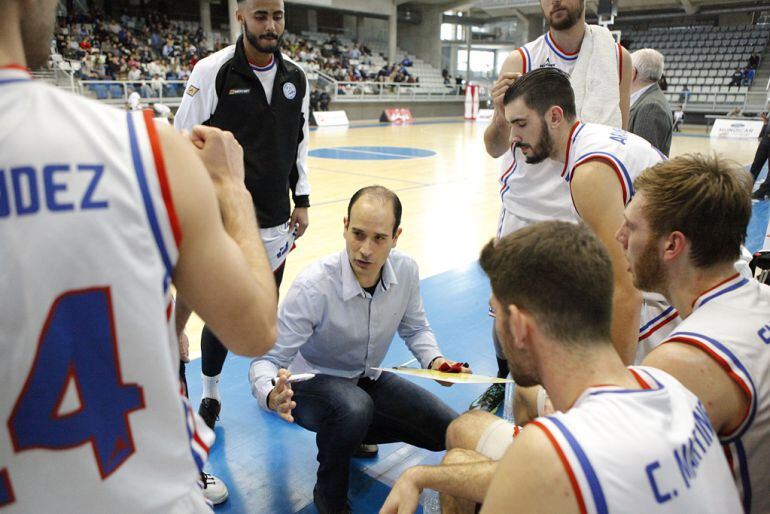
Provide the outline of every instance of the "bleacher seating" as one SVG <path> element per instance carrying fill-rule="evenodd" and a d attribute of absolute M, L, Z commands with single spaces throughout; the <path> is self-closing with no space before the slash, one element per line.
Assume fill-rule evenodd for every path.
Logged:
<path fill-rule="evenodd" d="M 654 48 L 665 56 L 665 74 L 668 85 L 667 98 L 673 104 L 679 103 L 680 93 L 686 85 L 691 93 L 687 103 L 692 107 L 707 106 L 717 109 L 744 104 L 748 86 L 728 86 L 735 67 L 745 67 L 753 51 L 760 55 L 765 51 L 770 33 L 770 25 L 741 25 L 737 26 L 704 26 L 665 28 L 653 28 L 642 31 L 624 31 L 622 37 L 628 43 L 630 52 L 641 48 Z"/>

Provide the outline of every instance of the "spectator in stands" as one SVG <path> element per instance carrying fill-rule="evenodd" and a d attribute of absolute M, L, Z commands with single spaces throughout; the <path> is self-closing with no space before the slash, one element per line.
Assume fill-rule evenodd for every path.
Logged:
<path fill-rule="evenodd" d="M 667 156 L 670 150 L 673 126 L 673 119 L 670 106 L 658 85 L 664 66 L 664 56 L 654 49 L 646 48 L 635 51 L 631 54 L 632 64 L 632 79 L 630 89 L 630 113 L 628 131 L 640 136 L 645 139 Z"/>
<path fill-rule="evenodd" d="M 680 127 L 683 122 L 684 116 L 684 110 L 682 105 L 680 104 L 677 109 L 673 114 L 673 125 L 672 132 L 680 132 Z"/>
<path fill-rule="evenodd" d="M 329 109 L 330 97 L 328 93 L 324 90 L 323 89 L 320 93 L 319 98 L 319 110 L 322 111 L 328 111 Z"/>
<path fill-rule="evenodd" d="M 760 59 L 759 55 L 754 52 L 753 52 L 748 61 L 748 67 L 755 70 L 758 68 Z"/>
<path fill-rule="evenodd" d="M 679 103 L 685 103 L 688 101 L 691 94 L 690 89 L 689 91 L 688 85 L 684 85 L 682 90 L 680 92 L 679 97 L 678 99 Z"/>
<path fill-rule="evenodd" d="M 744 70 L 744 85 L 747 86 L 751 86 L 755 77 L 756 71 L 754 68 L 746 67 Z"/>
<path fill-rule="evenodd" d="M 725 115 L 728 117 L 739 117 L 743 116 L 742 109 L 740 106 L 737 106 L 732 109 Z"/>
<path fill-rule="evenodd" d="M 311 113 L 314 111 L 318 111 L 320 107 L 319 103 L 320 99 L 320 94 L 319 90 L 314 86 L 309 97 L 309 100 Z"/>
<path fill-rule="evenodd" d="M 413 62 L 409 57 L 408 55 L 405 55 L 403 60 L 402 60 L 400 64 L 404 67 L 409 67 L 413 66 Z"/>
<path fill-rule="evenodd" d="M 739 86 L 740 88 L 743 78 L 743 73 L 740 67 L 736 67 L 731 77 L 731 80 L 728 85 L 729 87 L 734 86 Z"/>
<path fill-rule="evenodd" d="M 452 78 L 449 72 L 446 68 L 442 70 L 442 76 L 444 84 L 445 85 L 450 85 L 451 87 L 451 80 Z"/>

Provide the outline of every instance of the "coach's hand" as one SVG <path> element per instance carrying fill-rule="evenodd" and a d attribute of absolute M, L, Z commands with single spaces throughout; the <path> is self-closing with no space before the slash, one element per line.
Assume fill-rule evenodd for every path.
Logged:
<path fill-rule="evenodd" d="M 442 372 L 459 373 L 472 373 L 472 370 L 468 364 L 450 360 L 443 357 L 436 357 L 431 363 L 429 369 Z M 437 380 L 435 381 L 445 387 L 451 387 L 454 383 Z"/>
<path fill-rule="evenodd" d="M 309 224 L 308 207 L 296 207 L 291 214 L 290 223 L 290 230 L 295 230 L 295 238 L 298 239 L 304 234 Z"/>
<path fill-rule="evenodd" d="M 194 126 L 190 135 L 190 139 L 196 148 L 212 179 L 217 187 L 225 183 L 230 182 L 240 185 L 244 185 L 245 173 L 243 155 L 243 150 L 231 132 L 223 131 L 217 128 L 200 125 Z"/>
<path fill-rule="evenodd" d="M 521 77 L 521 73 L 515 72 L 510 72 L 506 73 L 503 73 L 494 84 L 491 92 L 494 108 L 502 115 L 504 110 L 503 99 L 505 94 L 508 89 L 517 79 Z"/>
<path fill-rule="evenodd" d="M 294 419 L 290 412 L 296 407 L 296 402 L 292 401 L 293 391 L 287 381 L 291 374 L 287 369 L 279 369 L 275 387 L 270 392 L 267 399 L 267 404 L 269 409 L 275 411 L 280 417 L 288 422 L 293 423 Z"/>

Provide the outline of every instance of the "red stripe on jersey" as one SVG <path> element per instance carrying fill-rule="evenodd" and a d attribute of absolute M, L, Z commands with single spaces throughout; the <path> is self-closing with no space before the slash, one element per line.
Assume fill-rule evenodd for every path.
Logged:
<path fill-rule="evenodd" d="M 623 48 L 619 42 L 618 44 L 618 53 L 619 59 L 618 57 L 619 65 L 619 83 L 622 83 L 623 73 L 622 74 L 623 64 Z"/>
<path fill-rule="evenodd" d="M 733 280 L 739 276 L 739 273 L 735 273 L 735 274 L 699 294 L 692 302 L 691 307 L 694 307 L 697 301 L 712 291 L 729 282 Z"/>
<path fill-rule="evenodd" d="M 522 48 L 517 48 L 517 50 L 520 54 L 522 58 L 522 74 L 526 74 L 528 65 L 527 58 L 525 53 Z"/>
<path fill-rule="evenodd" d="M 729 437 L 733 434 L 744 424 L 750 413 L 752 402 L 752 394 L 751 390 L 741 377 L 735 372 L 727 361 L 720 355 L 714 351 L 711 347 L 700 341 L 678 335 L 675 336 L 663 342 L 662 344 L 677 342 L 694 346 L 702 350 L 718 363 L 725 371 L 728 375 L 739 387 L 744 393 L 748 402 L 745 412 L 740 421 L 736 426 L 736 429 L 728 433 L 718 434 L 721 437 Z"/>
<path fill-rule="evenodd" d="M 576 497 L 581 514 L 587 514 L 587 510 L 583 496 L 575 475 L 562 449 L 548 428 L 544 426 L 541 422 L 534 420 L 530 424 L 539 427 L 544 432 L 556 451 L 566 471 Z"/>
<path fill-rule="evenodd" d="M 0 70 L 17 70 L 25 72 L 25 73 L 31 77 L 32 77 L 32 75 L 27 67 L 21 65 L 15 64 L 7 64 L 9 65 L 0 66 Z"/>
<path fill-rule="evenodd" d="M 143 111 L 144 120 L 147 127 L 147 131 L 154 158 L 155 167 L 158 177 L 162 195 L 167 211 L 175 242 L 178 249 L 181 243 L 182 234 L 174 206 L 169 186 L 162 153 L 156 126 L 152 116 L 152 111 L 148 109 Z"/>
<path fill-rule="evenodd" d="M 601 160 L 609 164 L 616 174 L 622 189 L 622 197 L 624 205 L 626 205 L 630 199 L 628 197 L 628 191 L 625 183 L 623 179 L 623 174 L 614 161 L 608 157 L 600 155 L 592 155 L 576 164 L 573 168 L 572 172 L 574 175 L 574 170 L 580 166 L 591 161 L 597 160 Z"/>
<path fill-rule="evenodd" d="M 563 169 L 561 173 L 561 177 L 564 177 L 566 172 L 567 166 L 569 159 L 569 155 L 572 142 L 573 135 L 576 129 L 580 125 L 580 121 L 576 121 L 573 125 L 569 133 L 565 155 L 565 163 Z"/>
<path fill-rule="evenodd" d="M 659 329 L 678 317 L 679 315 L 678 311 L 674 310 L 669 316 L 657 324 L 653 327 L 649 329 L 642 335 L 638 339 L 639 343 L 640 342 L 646 339 L 656 332 Z"/>
<path fill-rule="evenodd" d="M 568 56 L 574 56 L 578 54 L 580 50 L 579 49 L 576 51 L 572 53 L 566 51 L 560 47 L 559 46 L 556 41 L 552 34 L 552 33 L 549 32 L 549 38 L 551 42 L 557 50 Z"/>
<path fill-rule="evenodd" d="M 634 370 L 630 368 L 628 368 L 628 370 L 633 376 L 638 383 L 642 388 L 642 389 L 647 390 L 651 389 L 651 386 Z"/>

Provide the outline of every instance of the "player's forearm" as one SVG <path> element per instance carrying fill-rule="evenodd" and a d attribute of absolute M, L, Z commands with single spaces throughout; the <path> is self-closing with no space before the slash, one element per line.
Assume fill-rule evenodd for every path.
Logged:
<path fill-rule="evenodd" d="M 502 114 L 495 110 L 492 121 L 485 131 L 484 136 L 485 147 L 488 154 L 492 157 L 497 158 L 504 154 L 510 148 L 509 137 L 509 126 Z"/>
<path fill-rule="evenodd" d="M 629 365 L 633 363 L 635 357 L 638 340 L 640 311 L 641 307 L 641 293 L 631 286 L 616 286 L 613 298 L 613 314 L 611 332 L 614 345 L 624 364 Z"/>
<path fill-rule="evenodd" d="M 421 489 L 429 488 L 454 497 L 468 500 L 478 503 L 483 501 L 497 467 L 497 461 L 478 462 L 457 464 L 447 464 L 439 466 L 417 466 L 407 471 L 414 474 L 414 482 Z"/>
<path fill-rule="evenodd" d="M 258 322 L 259 326 L 264 328 L 266 336 L 272 334 L 272 339 L 275 339 L 275 315 L 277 308 L 277 293 L 271 267 L 259 235 L 258 224 L 251 195 L 242 184 L 229 183 L 219 185 L 217 192 L 223 222 L 226 232 L 239 246 L 252 272 L 252 277 L 259 292 L 254 299 L 254 303 L 247 312 L 257 313 L 257 317 L 254 321 Z"/>

